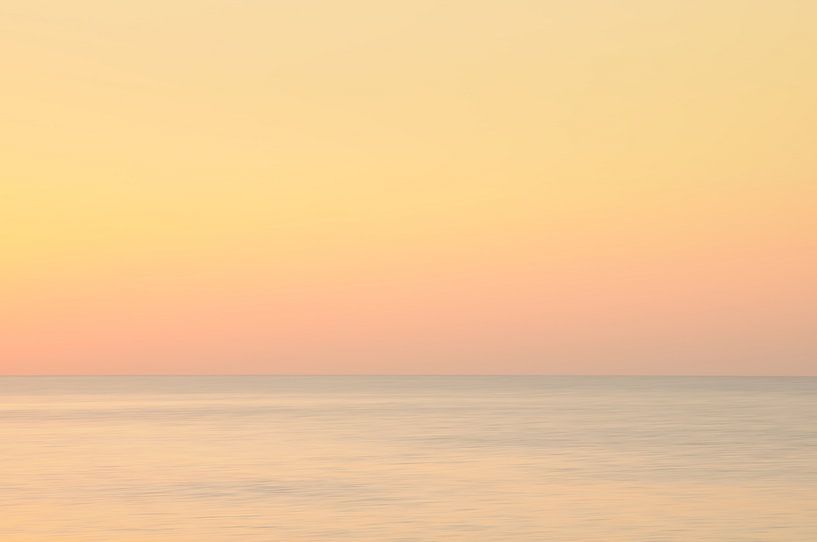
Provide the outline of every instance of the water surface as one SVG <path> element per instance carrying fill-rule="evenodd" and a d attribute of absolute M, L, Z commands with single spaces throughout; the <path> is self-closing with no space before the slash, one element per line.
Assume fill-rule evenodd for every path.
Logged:
<path fill-rule="evenodd" d="M 182 542 L 463 541 L 474 542 L 817 541 L 817 378 L 638 377 L 4 377 L 0 379 L 0 540 L 7 542 Z"/>

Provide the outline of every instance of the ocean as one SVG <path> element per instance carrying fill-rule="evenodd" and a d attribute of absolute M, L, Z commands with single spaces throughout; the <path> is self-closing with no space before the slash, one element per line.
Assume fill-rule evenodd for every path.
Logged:
<path fill-rule="evenodd" d="M 504 542 L 817 541 L 817 378 L 711 377 L 381 376 L 362 377 L 212 376 L 204 377 L 0 377 L 0 542 L 336 542 Z"/>

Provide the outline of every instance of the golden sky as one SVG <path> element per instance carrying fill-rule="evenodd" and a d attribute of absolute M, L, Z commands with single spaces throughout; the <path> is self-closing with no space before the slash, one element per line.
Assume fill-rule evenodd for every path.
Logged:
<path fill-rule="evenodd" d="M 162 373 L 378 373 L 817 374 L 817 3 L 799 0 L 433 0 L 139 0 L 5 0 L 0 8 L 2 115 L 0 178 L 0 374 Z"/>

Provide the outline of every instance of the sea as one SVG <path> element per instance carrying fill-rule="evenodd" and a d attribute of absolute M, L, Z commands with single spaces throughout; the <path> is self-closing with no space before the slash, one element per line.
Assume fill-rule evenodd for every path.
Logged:
<path fill-rule="evenodd" d="M 0 377 L 0 541 L 5 542 L 608 542 L 817 542 L 817 377 L 361 376 L 158 376 L 76 377 Z"/>

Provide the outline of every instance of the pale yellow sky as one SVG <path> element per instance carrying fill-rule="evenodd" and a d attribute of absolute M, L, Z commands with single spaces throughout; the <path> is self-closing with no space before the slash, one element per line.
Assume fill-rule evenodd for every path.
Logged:
<path fill-rule="evenodd" d="M 817 181 L 817 33 L 817 3 L 791 0 L 621 1 L 187 1 L 6 0 L 0 8 L 0 46 L 7 54 L 0 80 L 3 89 L 0 180 L 0 297 L 0 373 L 159 373 L 238 372 L 353 373 L 472 372 L 815 374 L 817 370 Z"/>

